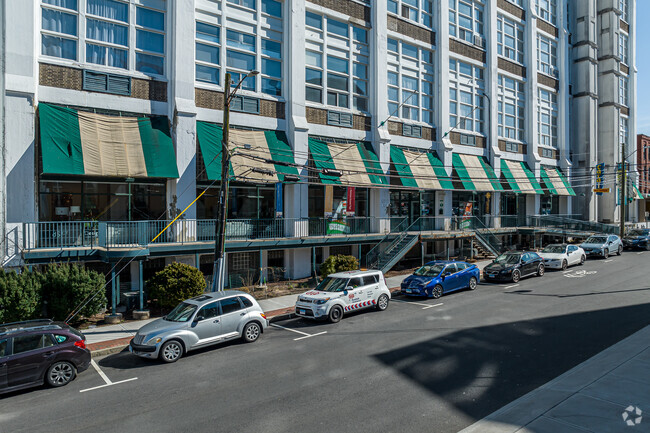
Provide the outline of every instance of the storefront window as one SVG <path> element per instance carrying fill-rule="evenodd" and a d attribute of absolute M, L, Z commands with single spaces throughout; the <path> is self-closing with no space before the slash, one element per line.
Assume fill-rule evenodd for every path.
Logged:
<path fill-rule="evenodd" d="M 546 195 L 541 197 L 540 202 L 540 214 L 543 215 L 551 215 L 551 214 L 555 215 L 559 214 L 559 196 L 555 195 Z"/>
<path fill-rule="evenodd" d="M 261 187 L 245 185 L 230 185 L 228 199 L 228 219 L 271 219 L 275 217 L 275 211 L 276 207 L 275 198 L 275 191 L 273 187 Z M 200 219 L 214 219 L 218 213 L 219 207 L 219 187 L 213 187 L 201 197 L 197 203 L 197 217 Z M 201 194 L 202 189 L 199 189 L 196 194 Z"/>
<path fill-rule="evenodd" d="M 368 201 L 369 193 L 367 188 L 354 188 L 354 207 L 348 203 L 348 187 L 334 186 L 309 186 L 309 217 L 314 218 L 331 217 L 340 218 L 344 210 L 343 206 L 345 203 L 345 213 L 349 215 L 353 208 L 355 217 L 364 217 L 368 216 Z M 327 192 L 329 187 L 331 191 L 331 195 Z"/>

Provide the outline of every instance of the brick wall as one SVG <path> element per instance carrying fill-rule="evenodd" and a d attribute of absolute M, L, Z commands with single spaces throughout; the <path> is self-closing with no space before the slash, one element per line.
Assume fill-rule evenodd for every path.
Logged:
<path fill-rule="evenodd" d="M 394 31 L 403 35 L 405 35 L 429 44 L 435 45 L 436 33 L 391 15 L 388 15 L 388 19 L 387 24 L 388 30 Z"/>
<path fill-rule="evenodd" d="M 622 20 L 620 20 L 620 26 L 621 30 L 625 31 L 625 32 L 629 33 L 629 24 Z"/>
<path fill-rule="evenodd" d="M 620 72 L 622 72 L 624 74 L 629 75 L 629 67 L 621 63 L 619 67 Z"/>
<path fill-rule="evenodd" d="M 403 123 L 399 122 L 389 121 L 387 122 L 388 130 L 389 134 L 395 136 L 403 136 Z M 437 140 L 436 139 L 436 129 L 428 127 L 422 126 L 422 139 L 433 141 Z"/>
<path fill-rule="evenodd" d="M 498 8 L 509 13 L 514 16 L 522 20 L 525 20 L 525 11 L 521 8 L 514 4 L 508 1 L 504 0 L 498 0 L 497 5 Z"/>
<path fill-rule="evenodd" d="M 526 67 L 520 65 L 512 62 L 503 58 L 499 57 L 498 60 L 498 68 L 502 70 L 506 71 L 519 76 L 526 79 Z"/>
<path fill-rule="evenodd" d="M 221 92 L 197 88 L 195 88 L 195 103 L 197 107 L 219 110 L 223 110 L 223 93 Z M 280 102 L 260 99 L 260 111 L 259 115 L 265 117 L 269 117 L 281 119 L 285 119 L 285 102 Z"/>
<path fill-rule="evenodd" d="M 546 86 L 554 88 L 556 91 L 559 90 L 559 81 L 555 79 L 544 74 L 538 73 L 537 76 L 538 83 Z"/>
<path fill-rule="evenodd" d="M 486 61 L 486 53 L 482 50 L 470 45 L 466 44 L 454 39 L 449 39 L 449 48 L 451 52 L 485 63 Z"/>
<path fill-rule="evenodd" d="M 370 8 L 350 0 L 309 0 L 310 3 L 324 7 L 341 13 L 348 16 L 370 23 L 371 19 L 370 12 Z"/>

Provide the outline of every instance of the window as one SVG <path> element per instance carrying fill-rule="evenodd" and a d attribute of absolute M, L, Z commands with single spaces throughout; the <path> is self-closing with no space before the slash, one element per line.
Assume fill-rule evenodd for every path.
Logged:
<path fill-rule="evenodd" d="M 421 24 L 429 28 L 432 28 L 433 16 L 433 2 L 430 0 L 388 0 L 387 7 L 388 5 L 388 11 L 394 14 L 399 15 L 404 18 Z"/>
<path fill-rule="evenodd" d="M 558 143 L 558 113 L 557 94 L 540 88 L 538 91 L 538 107 L 537 116 L 538 138 L 538 145 L 551 146 L 557 149 Z"/>
<path fill-rule="evenodd" d="M 222 310 L 222 314 L 224 315 L 238 311 L 242 309 L 242 306 L 237 296 L 219 301 Z"/>
<path fill-rule="evenodd" d="M 518 6 L 523 8 L 523 0 L 508 0 L 509 2 L 514 4 Z"/>
<path fill-rule="evenodd" d="M 69 337 L 68 336 L 55 334 L 54 337 L 57 343 L 58 344 L 59 344 L 63 343 L 67 341 Z"/>
<path fill-rule="evenodd" d="M 449 120 L 450 126 L 462 130 L 471 131 L 483 134 L 484 104 L 484 92 L 485 88 L 484 75 L 484 69 L 462 61 L 454 59 L 450 59 L 449 68 L 449 104 L 450 116 Z M 465 143 L 472 145 L 475 143 Z"/>
<path fill-rule="evenodd" d="M 620 78 L 619 76 L 619 103 L 622 105 L 627 106 L 628 104 L 628 78 L 626 77 L 621 76 Z"/>
<path fill-rule="evenodd" d="M 619 9 L 622 11 L 621 18 L 623 21 L 628 22 L 628 0 L 619 0 Z"/>
<path fill-rule="evenodd" d="M 433 51 L 393 39 L 388 39 L 388 109 L 390 115 L 408 120 L 421 121 L 428 124 L 433 124 L 433 85 L 434 81 L 433 62 Z"/>
<path fill-rule="evenodd" d="M 449 32 L 451 36 L 455 36 L 472 44 L 475 44 L 474 36 L 475 34 L 479 37 L 480 45 L 483 46 L 483 36 L 484 32 L 483 28 L 484 6 L 482 1 L 476 0 L 449 0 Z"/>
<path fill-rule="evenodd" d="M 525 104 L 524 83 L 499 74 L 498 79 L 498 136 L 506 138 L 524 141 L 524 120 Z"/>
<path fill-rule="evenodd" d="M 0 358 L 8 355 L 7 346 L 8 340 L 6 339 L 2 339 L 4 340 L 0 340 Z"/>
<path fill-rule="evenodd" d="M 42 55 L 73 60 L 85 59 L 86 63 L 137 71 L 147 74 L 164 75 L 165 45 L 165 10 L 135 5 L 134 14 L 130 12 L 132 0 L 44 0 L 42 7 Z M 85 22 L 85 35 L 78 34 L 80 16 Z M 78 11 L 85 11 L 85 15 L 79 15 Z"/>
<path fill-rule="evenodd" d="M 536 7 L 538 16 L 544 20 L 556 26 L 556 17 L 557 13 L 556 4 L 556 0 L 536 0 Z"/>
<path fill-rule="evenodd" d="M 456 264 L 458 271 L 461 271 L 466 269 L 468 265 L 466 263 L 458 262 L 460 263 L 456 263 Z"/>
<path fill-rule="evenodd" d="M 379 283 L 378 282 L 378 276 L 375 274 L 371 274 L 373 275 L 367 275 L 363 277 L 363 285 L 366 286 Z"/>
<path fill-rule="evenodd" d="M 219 306 L 218 302 L 213 302 L 202 307 L 199 311 L 196 316 L 196 320 L 204 320 L 219 316 Z"/>
<path fill-rule="evenodd" d="M 369 90 L 368 86 L 369 60 L 368 29 L 309 12 L 306 12 L 307 38 L 305 55 L 306 63 L 306 100 L 335 107 L 350 108 L 360 111 L 369 111 Z"/>
<path fill-rule="evenodd" d="M 196 63 L 195 67 L 196 79 L 198 81 L 211 83 L 219 85 L 220 81 L 221 52 L 220 37 L 221 30 L 220 26 L 213 25 L 197 21 L 196 24 L 196 40 L 195 49 Z"/>
<path fill-rule="evenodd" d="M 551 160 L 554 156 L 554 154 L 553 149 L 545 148 L 540 148 L 541 152 L 541 157 L 547 158 L 551 158 Z"/>
<path fill-rule="evenodd" d="M 33 335 L 18 336 L 13 338 L 13 353 L 14 355 L 53 346 L 54 343 L 50 334 L 37 334 Z"/>
<path fill-rule="evenodd" d="M 239 296 L 238 298 L 244 307 L 247 308 L 253 307 L 253 303 L 248 298 L 243 296 Z"/>
<path fill-rule="evenodd" d="M 538 71 L 539 71 L 548 75 L 557 76 L 557 43 L 551 39 L 539 34 L 538 35 L 537 39 L 538 59 Z"/>
<path fill-rule="evenodd" d="M 506 142 L 505 147 L 505 151 L 508 152 L 518 153 L 519 151 L 519 147 L 518 143 L 510 142 Z"/>
<path fill-rule="evenodd" d="M 619 119 L 619 143 L 627 143 L 628 141 L 628 118 L 626 117 L 622 117 L 622 115 Z"/>
<path fill-rule="evenodd" d="M 499 55 L 520 63 L 523 63 L 524 55 L 524 30 L 523 25 L 501 15 L 498 15 L 497 22 L 497 43 L 498 41 L 497 51 Z"/>
<path fill-rule="evenodd" d="M 625 64 L 628 64 L 628 37 L 620 32 L 619 37 L 618 53 L 619 55 L 620 61 Z"/>

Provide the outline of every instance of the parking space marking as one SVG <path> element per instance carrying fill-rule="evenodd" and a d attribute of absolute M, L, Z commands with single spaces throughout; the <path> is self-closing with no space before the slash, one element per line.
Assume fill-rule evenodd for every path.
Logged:
<path fill-rule="evenodd" d="M 645 253 L 643 252 L 637 252 L 638 255 Z"/>
<path fill-rule="evenodd" d="M 509 289 L 519 286 L 519 284 L 515 284 L 513 285 L 507 286 L 503 289 Z"/>
<path fill-rule="evenodd" d="M 91 360 L 91 365 L 105 382 L 105 384 L 98 386 L 78 391 L 81 393 L 106 387 L 123 383 L 132 381 L 137 380 L 137 377 L 124 380 L 115 382 L 112 382 L 104 372 L 100 368 L 94 360 Z"/>
<path fill-rule="evenodd" d="M 440 303 L 432 305 L 422 308 L 423 310 L 426 309 L 427 309 L 443 305 L 443 303 Z"/>
<path fill-rule="evenodd" d="M 393 299 L 390 301 L 403 303 L 416 305 L 420 306 L 424 306 L 423 307 L 422 309 L 427 309 L 442 305 L 444 304 L 442 303 L 432 305 L 421 303 L 409 301 L 400 300 L 396 299 Z"/>
<path fill-rule="evenodd" d="M 571 270 L 566 270 L 562 272 L 565 274 L 573 271 Z"/>
<path fill-rule="evenodd" d="M 313 334 L 308 334 L 308 333 L 289 328 L 275 324 L 270 324 L 270 326 L 289 331 L 299 334 L 303 335 L 302 337 L 296 338 L 293 340 L 296 341 L 316 336 L 326 334 L 327 332 L 328 331 L 324 331 L 319 333 Z"/>
<path fill-rule="evenodd" d="M 609 263 L 613 261 L 612 259 L 607 259 L 609 260 L 606 260 L 602 263 Z"/>

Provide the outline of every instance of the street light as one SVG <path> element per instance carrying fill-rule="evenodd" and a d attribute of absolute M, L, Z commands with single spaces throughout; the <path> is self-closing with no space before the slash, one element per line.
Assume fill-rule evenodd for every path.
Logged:
<path fill-rule="evenodd" d="M 212 292 L 224 290 L 225 284 L 225 238 L 227 214 L 227 204 L 229 184 L 229 172 L 230 154 L 228 149 L 230 121 L 230 104 L 233 98 L 245 79 L 259 74 L 257 70 L 252 70 L 241 79 L 233 91 L 230 91 L 231 75 L 228 71 L 225 75 L 224 90 L 224 108 L 222 149 L 221 184 L 219 196 L 220 209 L 215 222 L 215 260 L 213 270 L 213 277 Z"/>

